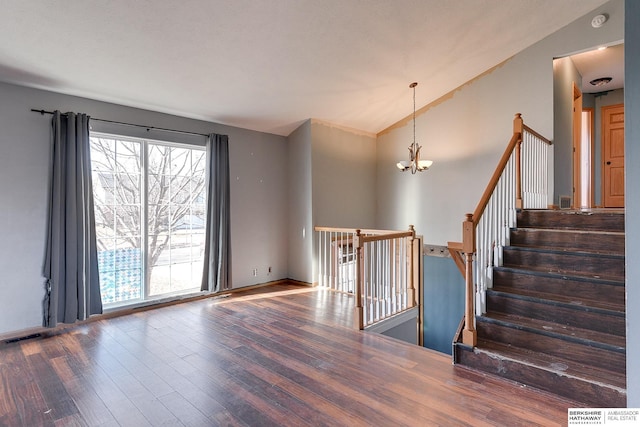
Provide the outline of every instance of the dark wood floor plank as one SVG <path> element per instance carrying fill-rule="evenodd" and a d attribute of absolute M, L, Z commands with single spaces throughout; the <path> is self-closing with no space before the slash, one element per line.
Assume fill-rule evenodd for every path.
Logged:
<path fill-rule="evenodd" d="M 174 415 L 176 419 L 186 426 L 202 426 L 207 425 L 209 419 L 181 394 L 177 392 L 172 392 L 159 398 L 160 402 Z"/>
<path fill-rule="evenodd" d="M 262 401 L 232 382 L 227 378 L 219 377 L 214 379 L 215 374 L 204 375 L 199 371 L 195 371 L 184 375 L 188 378 L 201 389 L 206 390 L 209 396 L 220 403 L 226 410 L 216 414 L 216 418 L 220 414 L 224 415 L 227 411 L 233 418 L 238 420 L 243 424 L 251 426 L 255 425 L 274 426 L 283 425 L 276 420 L 283 417 L 282 413 L 275 413 L 269 405 L 265 405 Z M 197 355 L 192 355 L 187 357 L 191 359 L 198 357 Z M 193 359 L 190 363 L 194 363 Z"/>
<path fill-rule="evenodd" d="M 91 387 L 109 410 L 118 423 L 123 426 L 127 425 L 132 426 L 152 426 L 142 413 L 119 387 L 107 372 L 118 371 L 119 364 L 116 360 L 110 359 L 105 353 L 98 358 L 96 358 L 96 368 L 84 375 L 82 380 L 90 387 Z"/>
<path fill-rule="evenodd" d="M 63 381 L 49 365 L 49 359 L 46 358 L 46 353 L 36 353 L 30 355 L 26 358 L 29 368 L 35 377 L 42 396 L 52 412 L 51 415 L 54 420 L 60 419 L 78 414 L 78 409 L 65 387 Z M 43 340 L 43 342 L 50 342 L 50 340 Z"/>
<path fill-rule="evenodd" d="M 33 425 L 54 426 L 54 421 L 51 415 L 51 409 L 44 399 L 19 345 L 13 344 L 4 348 L 0 354 L 0 382 L 2 386 L 0 390 L 0 414 L 2 425 L 11 426 L 29 426 Z"/>
<path fill-rule="evenodd" d="M 289 392 L 290 382 L 255 363 L 254 361 L 239 357 L 237 353 L 229 349 L 220 348 L 215 351 L 215 356 L 223 361 L 222 369 L 234 378 L 241 381 L 255 393 L 259 393 L 277 404 L 287 408 L 298 417 L 312 425 L 323 425 L 327 426 L 336 425 L 336 420 L 325 414 L 332 413 L 334 417 L 336 412 L 342 412 L 340 408 L 334 405 L 329 405 L 316 394 L 312 400 L 299 399 L 296 395 Z M 342 415 L 345 420 L 352 417 L 344 411 Z M 312 406 L 307 402 L 313 402 Z"/>
<path fill-rule="evenodd" d="M 51 365 L 55 372 L 63 381 L 65 388 L 73 400 L 81 415 L 74 415 L 62 419 L 67 419 L 69 423 L 74 422 L 85 423 L 90 426 L 106 425 L 110 424 L 113 425 L 118 424 L 109 410 L 91 387 L 70 368 L 73 362 L 69 363 L 69 358 L 65 357 L 58 357 L 50 361 Z M 55 422 L 59 425 L 59 420 Z"/>
<path fill-rule="evenodd" d="M 29 340 L 0 348 L 0 426 L 76 425 L 81 426 L 153 426 L 160 425 L 299 426 L 303 425 L 350 426 L 427 426 L 566 425 L 567 408 L 581 405 L 451 364 L 450 357 L 376 334 L 352 329 L 353 297 L 308 287 L 281 285 L 238 293 L 224 298 L 213 298 L 138 312 L 118 318 L 105 319 L 54 332 L 41 339 Z"/>

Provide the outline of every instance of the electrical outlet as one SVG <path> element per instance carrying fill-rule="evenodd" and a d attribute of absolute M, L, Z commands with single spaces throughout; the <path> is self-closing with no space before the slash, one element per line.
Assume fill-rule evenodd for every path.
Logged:
<path fill-rule="evenodd" d="M 254 268 L 252 272 L 253 276 L 256 277 L 258 276 L 258 269 L 256 268 Z"/>
<path fill-rule="evenodd" d="M 272 268 L 270 265 L 268 268 L 268 274 L 269 276 L 272 272 Z"/>

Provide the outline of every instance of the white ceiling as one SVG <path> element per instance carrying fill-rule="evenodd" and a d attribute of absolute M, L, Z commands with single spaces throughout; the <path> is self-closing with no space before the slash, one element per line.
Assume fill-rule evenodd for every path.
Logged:
<path fill-rule="evenodd" d="M 594 93 L 619 89 L 624 87 L 624 43 L 619 45 L 611 46 L 603 50 L 593 50 L 570 56 L 571 59 L 578 70 L 582 77 L 582 87 L 581 89 L 583 93 Z M 589 82 L 602 77 L 610 77 L 613 79 L 608 83 L 601 86 L 594 86 Z"/>
<path fill-rule="evenodd" d="M 601 5 L 605 0 L 209 0 L 0 0 L 0 81 L 44 89 L 272 133 L 287 135 L 309 117 L 375 134 L 410 114 L 412 106 L 410 82 L 419 81 L 416 94 L 418 109 Z"/>

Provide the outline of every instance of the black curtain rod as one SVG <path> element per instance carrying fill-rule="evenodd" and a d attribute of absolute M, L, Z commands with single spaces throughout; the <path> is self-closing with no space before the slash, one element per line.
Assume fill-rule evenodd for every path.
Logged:
<path fill-rule="evenodd" d="M 208 137 L 209 134 L 178 130 L 153 126 L 148 126 L 117 121 L 95 118 L 91 117 L 91 120 L 122 125 L 129 126 L 144 128 L 148 131 L 153 130 L 158 130 L 177 133 L 187 134 Z M 53 115 L 54 112 L 45 110 L 31 109 L 32 112 L 40 113 L 42 115 L 46 114 Z M 62 115 L 66 115 L 66 113 L 62 113 Z"/>

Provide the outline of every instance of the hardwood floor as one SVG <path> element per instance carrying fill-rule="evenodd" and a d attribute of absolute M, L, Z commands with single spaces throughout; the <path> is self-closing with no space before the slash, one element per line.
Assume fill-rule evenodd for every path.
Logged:
<path fill-rule="evenodd" d="M 315 288 L 283 285 L 237 293 L 225 298 L 205 299 L 88 323 L 50 336 L 0 346 L 0 426 L 196 426 L 219 425 L 242 426 L 353 426 L 566 425 L 568 408 L 579 404 L 459 367 L 454 367 L 449 356 L 381 336 L 351 329 L 353 304 L 350 297 Z"/>

